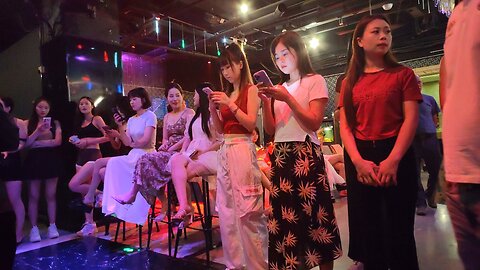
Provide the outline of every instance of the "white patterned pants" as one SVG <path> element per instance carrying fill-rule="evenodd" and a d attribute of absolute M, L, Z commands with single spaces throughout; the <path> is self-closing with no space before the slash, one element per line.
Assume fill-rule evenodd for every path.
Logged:
<path fill-rule="evenodd" d="M 235 137 L 226 136 L 225 141 L 218 153 L 219 166 L 217 172 L 217 204 L 220 221 L 220 228 L 223 250 L 228 269 L 237 269 L 260 270 L 267 269 L 268 253 L 268 235 L 266 225 L 266 218 L 263 213 L 263 189 L 261 183 L 261 177 L 257 162 L 255 148 L 249 137 L 236 135 Z"/>

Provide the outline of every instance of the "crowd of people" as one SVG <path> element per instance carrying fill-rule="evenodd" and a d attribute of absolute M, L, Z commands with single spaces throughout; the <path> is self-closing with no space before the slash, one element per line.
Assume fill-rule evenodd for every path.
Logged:
<path fill-rule="evenodd" d="M 326 80 L 313 70 L 305 44 L 298 33 L 289 30 L 277 36 L 271 44 L 270 53 L 281 77 L 279 85 L 254 84 L 246 56 L 239 45 L 232 43 L 222 50 L 219 62 L 222 83 L 219 89 L 207 82 L 199 83 L 195 90 L 193 111 L 185 106 L 182 87 L 176 83 L 168 83 L 164 93 L 171 111 L 163 118 L 162 141 L 156 151 L 157 118 L 149 109 L 151 102 L 146 89 L 136 88 L 129 91 L 128 96 L 133 115 L 116 108 L 114 115 L 115 127 L 107 126 L 102 118 L 94 113 L 95 106 L 89 96 L 79 99 L 74 134 L 68 139 L 78 150 L 75 173 L 68 187 L 82 196 L 81 207 L 85 212 L 85 222 L 78 235 L 94 235 L 97 230 L 92 212 L 95 207 L 101 207 L 103 213 L 136 224 L 145 224 L 150 206 L 158 199 L 162 202 L 162 210 L 155 220 L 162 221 L 166 212 L 166 185 L 172 180 L 179 206 L 171 220 L 187 226 L 193 218 L 188 181 L 195 177 L 216 175 L 216 200 L 226 269 L 333 269 L 334 261 L 343 255 L 341 240 L 331 196 L 333 182 L 348 189 L 349 257 L 367 269 L 419 269 L 414 232 L 414 219 L 426 202 L 433 208 L 440 158 L 431 160 L 425 147 L 435 133 L 434 114 L 440 110 L 422 94 L 418 78 L 411 69 L 398 63 L 391 52 L 392 40 L 391 25 L 383 15 L 372 15 L 364 18 L 356 25 L 352 41 L 352 55 L 341 87 L 338 105 L 341 137 L 345 150 L 343 155 L 324 157 L 317 132 L 323 121 L 328 94 Z M 461 99 L 478 98 L 479 77 L 472 72 L 463 74 L 473 86 L 467 86 L 464 79 L 456 77 L 457 66 L 471 63 L 473 68 L 478 57 L 478 37 L 464 34 L 451 22 L 448 29 L 444 64 L 442 68 L 446 165 L 448 186 L 447 201 L 458 242 L 460 255 L 467 269 L 479 269 L 478 209 L 478 138 L 456 133 L 459 124 L 452 115 L 463 104 L 452 98 L 452 89 L 466 91 Z M 49 223 L 47 238 L 59 237 L 56 225 L 56 199 L 62 131 L 60 122 L 50 116 L 50 102 L 43 97 L 34 102 L 31 117 L 25 121 L 10 116 L 7 120 L 16 126 L 20 144 L 2 149 L 2 175 L 16 219 L 16 243 L 22 242 L 25 210 L 21 197 L 22 183 L 29 183 L 28 216 L 32 226 L 29 237 L 33 243 L 41 240 L 37 225 L 38 203 L 42 183 L 45 187 Z M 467 17 L 476 2 L 464 0 L 450 20 L 472 26 L 479 23 L 479 16 Z M 256 126 L 259 109 L 263 114 L 264 131 L 273 137 L 272 147 L 269 151 L 255 146 L 259 131 Z M 103 157 L 99 147 L 108 142 L 116 149 L 129 147 L 123 156 Z M 427 192 L 423 191 L 419 177 L 419 159 L 424 159 L 430 176 Z M 472 48 L 472 55 L 465 56 L 451 38 L 462 36 Z M 470 128 L 478 130 L 478 107 L 464 112 Z M 14 107 L 12 99 L 1 97 L 2 112 L 11 114 Z M 20 149 L 29 149 L 22 164 L 19 153 Z M 458 162 L 465 162 L 468 172 L 459 169 Z M 437 141 L 432 141 L 430 146 L 437 152 Z M 265 189 L 270 198 L 264 200 Z"/>

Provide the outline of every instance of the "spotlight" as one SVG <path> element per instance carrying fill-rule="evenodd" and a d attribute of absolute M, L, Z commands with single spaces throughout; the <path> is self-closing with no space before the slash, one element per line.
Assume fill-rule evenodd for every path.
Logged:
<path fill-rule="evenodd" d="M 249 8 L 249 7 L 246 3 L 242 3 L 244 4 L 241 4 L 240 9 L 241 13 L 246 14 L 248 12 Z"/>
<path fill-rule="evenodd" d="M 317 48 L 319 46 L 319 42 L 317 38 L 312 38 L 309 43 L 310 47 L 313 49 Z"/>
<path fill-rule="evenodd" d="M 391 10 L 393 8 L 393 4 L 394 3 L 391 2 L 387 3 L 383 5 L 382 4 L 382 8 L 386 11 Z"/>

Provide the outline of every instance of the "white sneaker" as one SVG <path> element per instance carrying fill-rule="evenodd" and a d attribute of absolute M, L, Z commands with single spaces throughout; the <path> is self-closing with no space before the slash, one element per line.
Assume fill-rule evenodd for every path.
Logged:
<path fill-rule="evenodd" d="M 30 242 L 37 242 L 41 241 L 41 239 L 38 227 L 36 226 L 32 227 L 32 228 L 30 232 L 30 237 L 29 235 Z"/>
<path fill-rule="evenodd" d="M 59 234 L 57 228 L 55 224 L 50 224 L 49 228 L 48 226 L 47 237 L 51 239 L 59 237 Z"/>
<path fill-rule="evenodd" d="M 98 231 L 96 225 L 96 223 L 91 223 L 85 222 L 87 223 L 84 223 L 81 229 L 81 230 L 76 233 L 79 236 L 88 236 L 95 235 Z"/>

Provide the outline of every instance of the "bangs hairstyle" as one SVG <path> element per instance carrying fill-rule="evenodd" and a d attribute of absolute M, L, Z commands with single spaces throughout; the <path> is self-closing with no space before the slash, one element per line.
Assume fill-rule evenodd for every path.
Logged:
<path fill-rule="evenodd" d="M 248 85 L 253 84 L 253 81 L 247 59 L 244 53 L 240 47 L 237 43 L 231 43 L 221 50 L 221 54 L 218 59 L 218 63 L 220 72 L 220 79 L 222 88 L 229 94 L 234 90 L 232 86 L 228 81 L 224 79 L 221 71 L 221 67 L 229 65 L 230 67 L 234 63 L 238 64 L 241 62 L 243 63 L 243 67 L 240 72 L 240 81 L 239 90 L 241 91 Z M 225 90 L 225 85 L 229 86 Z"/>
<path fill-rule="evenodd" d="M 351 48 L 353 49 L 351 58 L 347 70 L 346 76 L 344 80 L 344 86 L 343 90 L 344 92 L 343 101 L 348 125 L 353 130 L 356 124 L 356 113 L 353 106 L 353 88 L 360 77 L 363 74 L 366 63 L 364 49 L 358 45 L 358 39 L 362 38 L 366 28 L 369 23 L 375 20 L 384 20 L 390 27 L 390 23 L 386 17 L 382 15 L 369 15 L 362 18 L 357 24 L 353 34 Z M 384 56 L 384 63 L 387 68 L 389 68 L 401 66 L 394 57 L 390 49 Z"/>
<path fill-rule="evenodd" d="M 297 65 L 301 78 L 303 78 L 308 75 L 315 74 L 315 72 L 312 66 L 308 53 L 307 48 L 301 37 L 297 32 L 291 31 L 285 31 L 279 35 L 272 41 L 270 51 L 272 60 L 280 74 L 281 78 L 281 83 L 288 81 L 290 79 L 290 75 L 282 73 L 278 67 L 276 63 L 275 54 L 275 50 L 278 44 L 281 43 L 290 51 L 294 50 L 297 56 Z"/>
<path fill-rule="evenodd" d="M 148 109 L 152 104 L 149 96 L 147 92 L 144 88 L 140 87 L 139 88 L 135 88 L 129 91 L 127 95 L 129 99 L 133 98 L 134 97 L 140 98 L 142 102 L 142 108 L 144 109 Z"/>

